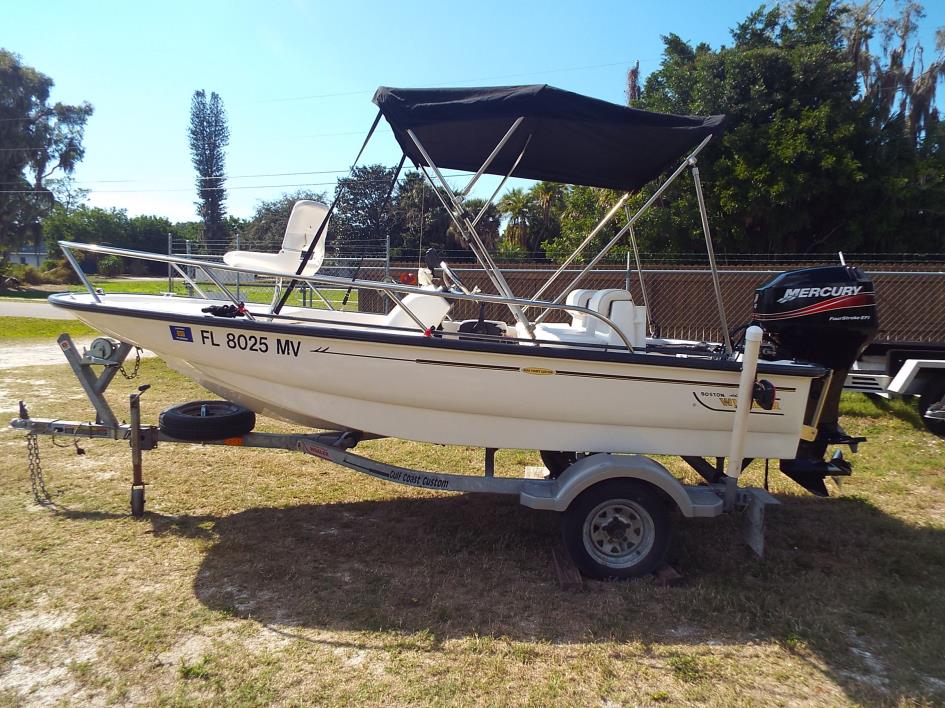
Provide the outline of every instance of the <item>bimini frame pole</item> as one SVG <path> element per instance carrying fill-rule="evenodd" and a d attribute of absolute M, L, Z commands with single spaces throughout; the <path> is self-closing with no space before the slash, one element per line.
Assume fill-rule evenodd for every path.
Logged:
<path fill-rule="evenodd" d="M 713 283 L 723 335 L 723 341 L 726 353 L 731 354 L 733 349 L 726 317 L 720 284 L 718 269 L 715 260 L 714 251 L 701 183 L 699 170 L 693 159 L 692 171 L 700 214 L 703 227 Z"/>
<path fill-rule="evenodd" d="M 441 172 L 412 129 L 407 129 L 407 133 L 428 165 L 434 173 L 443 191 L 449 198 L 452 208 L 446 202 L 425 168 L 421 165 L 421 170 L 467 243 L 481 264 L 490 280 L 502 296 L 509 298 L 515 297 L 504 277 L 481 240 L 472 222 L 468 217 L 460 199 L 446 181 Z M 525 316 L 519 305 L 509 305 L 510 310 L 517 320 L 526 330 L 531 338 L 533 336 L 533 326 Z M 516 128 L 521 125 L 522 119 L 517 119 L 503 138 L 499 145 L 488 158 L 481 169 L 482 173 L 494 159 L 502 145 L 509 139 Z M 472 179 L 469 186 L 475 182 Z"/>
<path fill-rule="evenodd" d="M 486 160 L 469 182 L 458 194 L 464 197 L 468 196 L 473 187 L 485 171 L 491 164 L 501 151 L 502 149 L 524 120 L 524 115 L 515 120 L 513 124 L 502 139 L 500 141 Z"/>
<path fill-rule="evenodd" d="M 559 295 L 552 303 L 559 304 L 567 295 L 586 275 L 590 270 L 596 266 L 623 237 L 676 179 L 689 167 L 695 164 L 696 157 L 711 139 L 711 134 L 704 139 L 670 176 L 653 194 L 627 223 L 584 268 Z M 540 324 L 552 311 L 547 310 L 535 320 L 534 325 Z"/>
<path fill-rule="evenodd" d="M 645 287 L 645 283 L 639 251 L 635 233 L 635 229 L 631 226 L 629 233 L 631 244 L 635 260 L 644 308 L 646 308 L 649 314 L 648 301 Z M 654 333 L 653 323 L 648 315 L 647 320 L 651 337 Z M 629 222 L 630 216 L 629 209 L 625 207 L 624 211 Z"/>
<path fill-rule="evenodd" d="M 629 193 L 625 193 L 599 223 L 595 227 L 569 257 L 549 278 L 531 298 L 538 300 L 542 295 L 565 269 L 574 261 L 583 250 L 597 235 L 608 223 L 610 223 L 629 198 Z"/>

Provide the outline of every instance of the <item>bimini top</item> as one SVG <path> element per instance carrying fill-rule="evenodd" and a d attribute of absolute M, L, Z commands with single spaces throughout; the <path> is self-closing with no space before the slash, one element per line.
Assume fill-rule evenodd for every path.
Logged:
<path fill-rule="evenodd" d="M 418 89 L 379 87 L 373 99 L 392 128 L 403 151 L 417 166 L 427 163 L 406 131 L 411 128 L 437 167 L 477 172 L 518 116 L 525 119 L 488 169 L 489 174 L 507 175 L 528 140 L 527 150 L 512 176 L 563 183 L 635 191 L 656 177 L 700 143 L 706 136 L 720 132 L 725 116 L 681 116 L 637 110 L 544 85 L 502 87 Z"/>

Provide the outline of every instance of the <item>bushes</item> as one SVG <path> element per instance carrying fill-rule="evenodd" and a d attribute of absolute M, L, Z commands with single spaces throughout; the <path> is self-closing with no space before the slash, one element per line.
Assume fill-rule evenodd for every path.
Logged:
<path fill-rule="evenodd" d="M 119 275 L 123 270 L 123 262 L 121 258 L 113 255 L 104 255 L 99 258 L 97 262 L 97 271 L 100 275 L 108 277 Z"/>
<path fill-rule="evenodd" d="M 4 276 L 16 278 L 21 284 L 36 285 L 45 282 L 42 274 L 38 269 L 31 265 L 11 263 L 7 263 L 3 269 Z"/>

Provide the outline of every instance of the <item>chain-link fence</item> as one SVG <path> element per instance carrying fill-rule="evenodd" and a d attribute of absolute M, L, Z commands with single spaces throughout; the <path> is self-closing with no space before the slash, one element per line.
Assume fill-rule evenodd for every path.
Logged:
<path fill-rule="evenodd" d="M 945 262 L 923 254 L 898 254 L 881 261 L 881 254 L 859 254 L 847 257 L 848 262 L 857 263 L 875 282 L 880 320 L 879 339 L 897 341 L 945 341 Z M 663 337 L 693 340 L 719 341 L 723 337 L 710 273 L 696 254 L 671 259 L 661 255 L 645 255 L 643 275 L 650 321 L 655 332 Z M 797 268 L 838 263 L 835 256 L 793 257 L 764 261 L 760 254 L 721 254 L 719 276 L 725 310 L 730 328 L 750 320 L 754 290 L 780 272 Z M 389 262 L 380 243 L 372 244 L 369 251 L 363 244 L 344 246 L 330 244 L 320 273 L 342 278 L 402 281 L 416 275 L 417 260 Z M 500 266 L 515 296 L 532 298 L 557 269 L 552 263 L 515 261 Z M 589 272 L 577 286 L 591 289 L 622 288 L 630 290 L 637 304 L 644 301 L 636 268 L 627 263 L 606 265 Z M 271 278 L 242 276 L 217 271 L 231 287 L 239 285 L 242 298 L 265 302 L 274 282 Z M 467 288 L 479 287 L 485 294 L 497 292 L 483 270 L 468 263 L 469 252 L 462 253 L 452 263 Z M 347 306 L 370 312 L 387 312 L 391 302 L 377 291 L 363 290 L 347 296 Z M 569 287 L 582 268 L 567 268 L 543 294 L 541 299 L 554 299 Z M 169 253 L 219 261 L 221 256 L 200 256 L 188 241 L 169 241 Z M 460 320 L 479 317 L 479 304 L 456 301 L 450 315 Z M 506 306 L 487 305 L 483 309 L 484 318 L 513 321 Z M 319 299 L 303 289 L 292 300 L 307 305 Z M 346 290 L 323 293 L 335 304 L 345 299 Z M 557 311 L 548 320 L 561 321 L 567 316 Z"/>
<path fill-rule="evenodd" d="M 935 264 L 873 263 L 863 269 L 875 282 L 880 320 L 879 339 L 901 341 L 945 341 L 945 263 Z M 650 320 L 656 332 L 663 337 L 696 340 L 719 341 L 723 336 L 710 271 L 696 268 L 644 268 L 643 274 Z M 779 273 L 803 264 L 786 264 L 764 267 L 727 268 L 720 270 L 719 277 L 728 324 L 732 327 L 749 321 L 755 289 Z M 636 269 L 610 267 L 590 271 L 580 283 L 579 288 L 624 288 L 630 290 L 637 304 L 644 302 Z M 517 264 L 502 270 L 514 294 L 521 297 L 532 297 L 556 270 L 547 265 L 527 267 Z M 470 289 L 477 285 L 483 292 L 494 293 L 495 289 L 481 269 L 455 267 L 456 271 Z M 566 269 L 543 295 L 542 299 L 554 299 L 568 286 L 581 270 Z M 365 311 L 383 311 L 385 306 L 379 294 L 365 291 L 360 294 L 359 308 Z M 479 316 L 478 305 L 467 302 L 456 302 L 450 314 L 455 318 L 470 319 Z M 486 318 L 513 321 L 505 306 L 487 305 L 484 312 Z M 390 274 L 394 279 L 416 271 L 416 265 L 399 263 L 391 265 Z M 382 266 L 361 271 L 362 278 L 381 278 L 385 275 Z M 557 313 L 548 318 L 560 322 L 565 315 Z"/>

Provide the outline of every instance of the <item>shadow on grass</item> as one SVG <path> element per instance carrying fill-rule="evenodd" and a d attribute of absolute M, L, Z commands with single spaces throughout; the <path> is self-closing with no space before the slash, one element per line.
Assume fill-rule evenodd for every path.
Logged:
<path fill-rule="evenodd" d="M 92 510 L 77 510 L 66 507 L 54 501 L 34 498 L 36 503 L 62 518 L 77 521 L 135 520 L 141 523 L 150 523 L 151 533 L 156 536 L 171 535 L 195 539 L 211 540 L 215 538 L 214 526 L 221 518 L 209 515 L 198 516 L 186 515 L 175 516 L 150 512 L 146 512 L 141 518 L 137 520 L 128 513 L 109 512 Z"/>
<path fill-rule="evenodd" d="M 909 700 L 942 688 L 934 682 L 945 677 L 945 590 L 945 531 L 905 525 L 864 500 L 784 497 L 784 505 L 768 515 L 768 560 L 756 562 L 740 544 L 736 518 L 678 522 L 673 562 L 690 580 L 680 588 L 657 587 L 651 578 L 625 583 L 589 583 L 586 592 L 564 592 L 555 583 L 550 547 L 557 530 L 557 515 L 524 509 L 514 498 L 466 495 L 460 496 L 253 509 L 220 519 L 213 528 L 217 541 L 208 552 L 194 585 L 198 598 L 209 607 L 269 624 L 346 631 L 380 631 L 407 638 L 417 633 L 434 639 L 424 647 L 433 652 L 443 640 L 495 636 L 514 640 L 578 643 L 607 641 L 744 643 L 770 639 L 803 656 L 816 655 L 854 700 L 875 700 L 878 695 Z"/>

